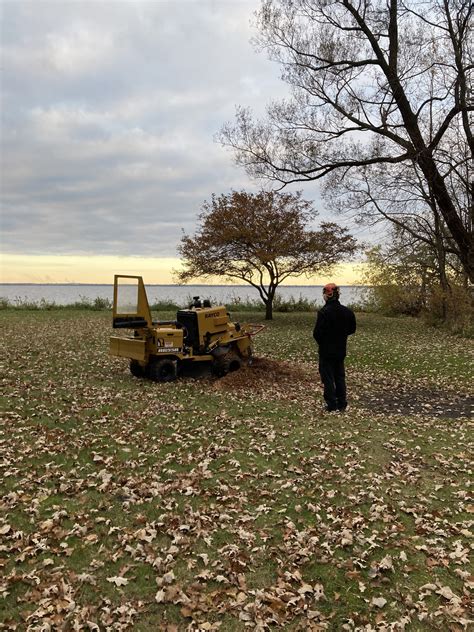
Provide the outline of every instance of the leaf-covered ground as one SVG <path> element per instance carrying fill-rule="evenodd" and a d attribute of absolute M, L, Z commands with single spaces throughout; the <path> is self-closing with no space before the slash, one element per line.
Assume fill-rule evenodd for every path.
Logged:
<path fill-rule="evenodd" d="M 415 320 L 359 315 L 359 330 L 351 341 L 347 366 L 351 406 L 345 414 L 323 414 L 310 314 L 280 314 L 256 340 L 255 366 L 219 379 L 186 377 L 171 384 L 157 384 L 131 377 L 126 361 L 107 356 L 110 315 L 90 312 L 32 312 L 8 310 L 1 313 L 4 349 L 1 473 L 2 486 L 0 612 L 2 628 L 22 630 L 401 630 L 467 630 L 473 623 L 469 594 L 474 582 L 470 562 L 474 505 L 470 492 L 473 435 L 468 393 L 472 375 L 473 343 L 427 328 Z"/>

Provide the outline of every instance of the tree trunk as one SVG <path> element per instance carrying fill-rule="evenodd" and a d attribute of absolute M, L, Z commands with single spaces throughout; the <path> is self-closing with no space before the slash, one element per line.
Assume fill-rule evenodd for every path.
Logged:
<path fill-rule="evenodd" d="M 446 270 L 446 249 L 443 239 L 441 219 L 439 215 L 435 200 L 433 198 L 431 205 L 433 210 L 434 216 L 435 237 L 436 251 L 436 259 L 438 267 L 438 275 L 442 293 L 441 301 L 442 319 L 444 323 L 447 320 L 448 312 L 448 296 L 450 292 L 450 287 Z"/>
<path fill-rule="evenodd" d="M 267 297 L 265 301 L 266 312 L 265 319 L 268 320 L 273 320 L 273 303 L 276 291 L 278 284 L 275 280 L 273 270 L 269 269 L 270 279 L 270 283 L 268 289 Z"/>
<path fill-rule="evenodd" d="M 459 258 L 463 266 L 465 272 L 471 283 L 474 283 L 474 245 L 472 233 L 464 227 L 461 219 L 457 213 L 453 202 L 448 192 L 444 181 L 437 168 L 434 160 L 430 153 L 426 151 L 421 153 L 418 159 L 418 163 L 432 191 L 437 203 L 439 209 L 449 231 L 458 248 L 459 254 Z"/>
<path fill-rule="evenodd" d="M 268 298 L 265 302 L 265 320 L 272 320 L 273 318 L 273 296 L 272 298 Z"/>

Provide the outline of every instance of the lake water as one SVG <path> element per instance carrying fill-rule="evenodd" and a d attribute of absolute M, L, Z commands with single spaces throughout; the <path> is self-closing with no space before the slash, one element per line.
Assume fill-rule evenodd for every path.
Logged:
<path fill-rule="evenodd" d="M 8 299 L 11 303 L 20 302 L 39 302 L 43 299 L 48 302 L 63 305 L 71 304 L 82 299 L 92 300 L 96 298 L 113 299 L 113 285 L 81 284 L 0 284 L 0 297 Z M 226 285 L 146 285 L 149 304 L 161 301 L 171 301 L 181 306 L 187 306 L 193 296 L 199 296 L 203 299 L 209 299 L 212 304 L 253 301 L 259 301 L 258 291 L 250 286 Z M 322 298 L 322 286 L 309 285 L 307 286 L 280 286 L 277 292 L 283 300 L 304 298 L 319 305 L 323 303 Z M 366 288 L 359 286 L 341 286 L 341 302 L 347 304 L 362 302 Z"/>

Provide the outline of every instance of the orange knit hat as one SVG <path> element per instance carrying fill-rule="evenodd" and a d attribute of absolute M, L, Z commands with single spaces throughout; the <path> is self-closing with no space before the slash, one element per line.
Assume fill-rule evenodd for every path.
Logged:
<path fill-rule="evenodd" d="M 329 297 L 333 297 L 334 292 L 339 292 L 339 289 L 337 285 L 333 283 L 327 283 L 323 288 L 323 294 L 325 294 Z"/>

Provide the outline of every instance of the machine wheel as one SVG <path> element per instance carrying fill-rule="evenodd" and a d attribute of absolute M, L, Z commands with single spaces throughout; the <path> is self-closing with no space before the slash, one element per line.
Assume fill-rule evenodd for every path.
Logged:
<path fill-rule="evenodd" d="M 175 380 L 177 376 L 177 366 L 176 361 L 168 358 L 156 360 L 151 360 L 147 368 L 148 377 L 152 380 L 158 382 L 169 382 Z"/>
<path fill-rule="evenodd" d="M 242 364 L 242 359 L 234 352 L 230 351 L 223 356 L 215 360 L 214 365 L 214 371 L 220 378 L 231 372 L 237 371 L 241 368 Z"/>
<path fill-rule="evenodd" d="M 138 378 L 143 377 L 145 373 L 144 367 L 136 360 L 131 360 L 130 363 L 130 371 L 132 375 Z"/>

